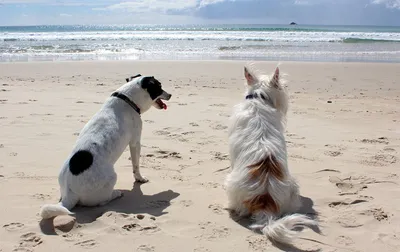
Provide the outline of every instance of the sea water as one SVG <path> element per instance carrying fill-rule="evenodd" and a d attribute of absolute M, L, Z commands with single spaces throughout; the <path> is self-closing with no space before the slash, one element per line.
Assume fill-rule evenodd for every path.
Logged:
<path fill-rule="evenodd" d="M 356 62 L 364 61 L 373 62 L 400 62 L 400 27 L 348 26 L 316 26 L 294 25 L 144 25 L 129 25 L 81 26 L 20 26 L 0 27 L 0 61 L 4 62 L 15 61 L 52 61 L 75 60 L 179 60 L 183 59 L 200 60 L 270 60 Z"/>

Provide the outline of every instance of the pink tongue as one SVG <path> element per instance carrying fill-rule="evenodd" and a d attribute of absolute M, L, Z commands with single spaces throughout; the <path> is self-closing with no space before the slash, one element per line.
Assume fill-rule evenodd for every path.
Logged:
<path fill-rule="evenodd" d="M 164 102 L 163 104 L 163 109 L 166 110 L 167 108 L 167 106 Z"/>

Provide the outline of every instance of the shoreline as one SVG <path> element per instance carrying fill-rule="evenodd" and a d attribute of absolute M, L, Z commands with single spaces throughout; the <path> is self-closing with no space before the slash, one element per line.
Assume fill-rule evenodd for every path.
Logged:
<path fill-rule="evenodd" d="M 236 64 L 241 63 L 270 64 L 274 63 L 279 64 L 314 64 L 321 65 L 319 64 L 338 65 L 351 65 L 364 64 L 368 65 L 375 64 L 389 64 L 400 65 L 400 62 L 376 61 L 351 61 L 347 62 L 337 61 L 314 61 L 280 60 L 266 60 L 244 59 L 233 60 L 229 59 L 222 59 L 218 60 L 212 59 L 206 59 L 202 60 L 194 59 L 159 59 L 151 60 L 147 59 L 143 60 L 137 60 L 124 59 L 120 60 L 73 60 L 53 61 L 49 60 L 43 61 L 13 61 L 9 62 L 5 61 L 0 61 L 0 64 L 6 65 L 9 64 L 62 64 L 64 63 L 69 64 L 74 63 L 79 64 L 81 63 L 86 64 L 90 63 L 95 64 L 101 63 L 99 64 L 132 63 L 138 64 L 145 63 L 186 63 L 191 63 L 193 64 L 198 63 L 202 64 L 207 63 L 231 63 Z"/>
<path fill-rule="evenodd" d="M 127 57 L 120 59 L 116 59 L 112 58 L 108 59 L 86 59 L 67 59 L 59 60 L 55 59 L 33 60 L 28 59 L 26 60 L 1 60 L 0 56 L 0 64 L 9 63 L 23 63 L 46 62 L 120 62 L 118 61 L 125 62 L 127 61 L 132 62 L 169 62 L 167 61 L 176 62 L 186 62 L 184 61 L 193 62 L 193 61 L 200 62 L 211 62 L 215 61 L 224 62 L 230 61 L 234 62 L 237 61 L 242 62 L 246 61 L 261 62 L 288 62 L 311 63 L 375 63 L 379 63 L 400 64 L 400 59 L 394 59 L 388 60 L 384 59 L 378 60 L 334 60 L 330 59 L 324 60 L 317 59 L 319 60 L 295 59 L 291 58 L 280 60 L 277 58 L 269 58 L 265 57 L 255 58 L 256 57 L 228 58 L 224 57 L 220 59 L 204 58 L 190 58 L 170 59 L 166 58 L 146 59 L 130 59 Z"/>

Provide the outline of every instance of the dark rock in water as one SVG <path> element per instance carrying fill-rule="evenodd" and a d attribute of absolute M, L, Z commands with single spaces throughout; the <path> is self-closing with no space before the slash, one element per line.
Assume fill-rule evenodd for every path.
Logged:
<path fill-rule="evenodd" d="M 290 25 L 297 25 L 297 23 L 293 22 L 291 22 Z"/>

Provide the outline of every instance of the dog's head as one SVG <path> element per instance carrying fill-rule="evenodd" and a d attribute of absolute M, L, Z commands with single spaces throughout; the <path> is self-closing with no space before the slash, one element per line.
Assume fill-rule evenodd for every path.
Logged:
<path fill-rule="evenodd" d="M 279 111 L 286 115 L 288 108 L 288 97 L 284 86 L 283 85 L 280 74 L 278 66 L 272 76 L 257 74 L 247 67 L 244 68 L 244 73 L 246 81 L 247 92 L 246 95 L 252 97 L 256 97 L 258 98 L 267 105 L 272 106 Z"/>
<path fill-rule="evenodd" d="M 162 101 L 164 100 L 169 101 L 172 95 L 162 89 L 161 83 L 153 76 L 142 76 L 139 74 L 125 79 L 128 83 L 124 85 L 131 97 L 132 101 L 136 103 L 136 105 L 140 108 L 142 112 L 147 111 L 152 105 L 158 109 L 167 109 L 167 105 Z"/>

